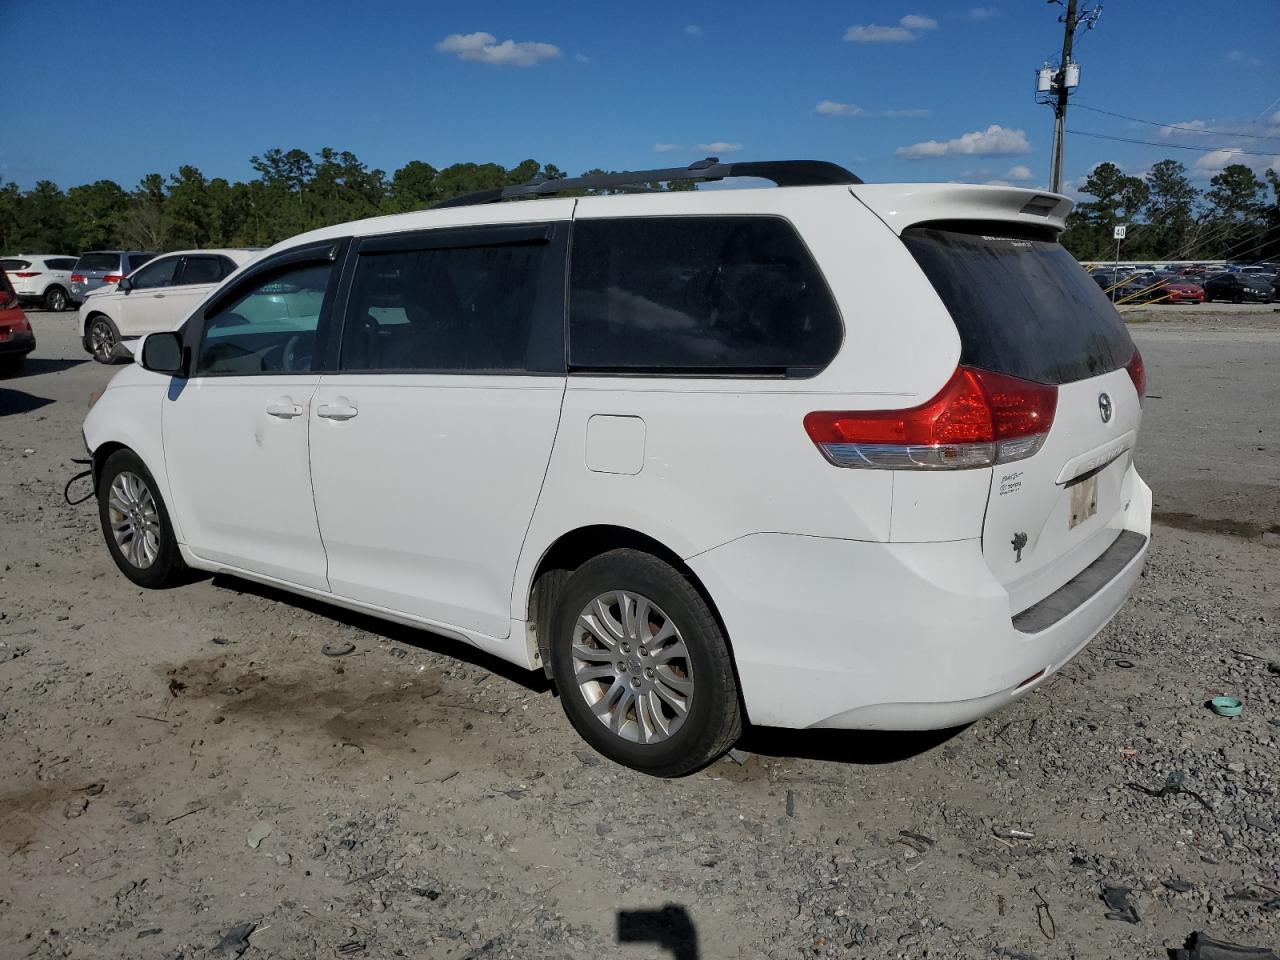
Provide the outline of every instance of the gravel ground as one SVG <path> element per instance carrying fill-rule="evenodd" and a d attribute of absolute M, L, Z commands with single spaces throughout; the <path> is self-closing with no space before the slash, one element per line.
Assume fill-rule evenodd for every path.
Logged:
<path fill-rule="evenodd" d="M 1280 949 L 1280 562 L 1280 552 L 1259 529 L 1227 535 L 1189 523 L 1157 526 L 1147 573 L 1131 603 L 1086 651 L 1035 696 L 965 729 L 930 736 L 749 730 L 741 754 L 682 781 L 653 780 L 599 759 L 575 737 L 546 683 L 461 645 L 221 577 L 162 592 L 137 591 L 117 573 L 101 543 L 93 509 L 61 501 L 88 395 L 110 372 L 81 359 L 70 314 L 33 317 L 41 345 L 24 376 L 0 384 L 0 914 L 0 957 L 160 957 L 691 958 L 698 957 L 1159 958 L 1197 929 L 1226 940 Z M 1176 364 L 1190 378 L 1201 368 L 1196 322 L 1222 336 L 1236 329 L 1259 364 L 1273 347 L 1250 340 L 1263 317 L 1179 320 L 1137 327 L 1155 387 Z M 1225 427 L 1280 436 L 1278 404 L 1259 402 Z M 1182 428 L 1154 402 L 1144 456 Z M 1241 718 L 1218 718 L 1203 705 L 1218 692 L 1245 700 Z M 1126 887 L 1132 911 L 1102 901 L 1104 887 Z M 1188 484 L 1185 513 L 1217 517 Z M 1258 522 L 1280 521 L 1276 484 Z M 324 644 L 353 644 L 345 657 L 322 656 Z M 1187 402 L 1214 388 L 1187 381 Z"/>

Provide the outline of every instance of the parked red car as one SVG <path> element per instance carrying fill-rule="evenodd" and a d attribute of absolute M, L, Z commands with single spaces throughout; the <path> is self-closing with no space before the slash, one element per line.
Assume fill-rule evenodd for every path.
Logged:
<path fill-rule="evenodd" d="M 1186 281 L 1171 281 L 1160 289 L 1161 293 L 1167 294 L 1167 303 L 1204 303 L 1204 289 L 1197 284 Z"/>
<path fill-rule="evenodd" d="M 17 296 L 5 273 L 0 270 L 0 376 L 11 375 L 19 370 L 30 352 L 35 348 L 36 342 L 32 328 L 26 316 L 19 306 Z"/>

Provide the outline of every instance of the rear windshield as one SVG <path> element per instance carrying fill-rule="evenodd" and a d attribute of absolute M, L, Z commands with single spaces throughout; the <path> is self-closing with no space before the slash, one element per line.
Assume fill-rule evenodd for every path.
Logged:
<path fill-rule="evenodd" d="M 1093 377 L 1120 368 L 1129 361 L 1135 349 L 1124 324 L 1101 288 L 1060 244 L 1049 240 L 1008 236 L 1010 229 L 995 224 L 978 224 L 974 230 L 915 226 L 904 231 L 902 238 L 950 312 L 962 339 L 961 363 L 1038 382 L 1060 384 Z"/>
<path fill-rule="evenodd" d="M 23 270 L 30 266 L 29 261 L 17 259 L 5 259 L 0 261 L 0 270 L 11 271 Z"/>
<path fill-rule="evenodd" d="M 101 271 L 110 272 L 115 272 L 119 270 L 120 259 L 118 254 L 112 253 L 90 253 L 80 257 L 76 265 L 76 271 L 81 272 Z"/>

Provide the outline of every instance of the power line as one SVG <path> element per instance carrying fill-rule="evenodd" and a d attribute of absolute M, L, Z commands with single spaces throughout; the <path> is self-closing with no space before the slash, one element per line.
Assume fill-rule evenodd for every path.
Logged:
<path fill-rule="evenodd" d="M 1225 145 L 1195 146 L 1167 143 L 1075 130 L 1067 130 L 1066 132 L 1074 135 L 1090 137 L 1100 139 L 1167 148 L 1189 150 L 1199 152 L 1208 152 L 1220 150 L 1242 155 L 1266 157 L 1272 157 L 1280 155 L 1280 150 L 1273 152 L 1246 151 L 1233 146 Z"/>
<path fill-rule="evenodd" d="M 1269 136 L 1209 128 L 1199 128 L 1186 125 L 1162 123 L 1076 103 L 1077 108 L 1109 116 L 1172 130 L 1176 130 L 1199 134 L 1217 134 L 1226 136 L 1265 140 L 1280 140 L 1280 135 Z"/>

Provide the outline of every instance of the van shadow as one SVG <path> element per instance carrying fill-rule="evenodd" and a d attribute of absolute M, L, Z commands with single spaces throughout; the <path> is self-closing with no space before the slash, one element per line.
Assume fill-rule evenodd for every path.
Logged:
<path fill-rule="evenodd" d="M 527 670 L 461 641 L 430 632 L 428 628 L 410 627 L 346 609 L 317 599 L 219 573 L 210 578 L 214 587 L 261 598 L 300 608 L 319 616 L 384 638 L 479 667 L 536 693 L 550 692 L 552 685 L 541 670 Z"/>
<path fill-rule="evenodd" d="M 0 417 L 29 413 L 54 403 L 52 399 L 33 395 L 20 390 L 16 390 L 0 385 Z M 10 382 L 6 379 L 1 384 Z"/>
<path fill-rule="evenodd" d="M 942 730 L 909 731 L 808 729 L 802 730 L 747 726 L 737 746 L 745 751 L 771 757 L 819 760 L 854 765 L 879 765 L 900 762 L 932 751 L 967 729 L 969 725 Z"/>
<path fill-rule="evenodd" d="M 619 910 L 617 914 L 616 935 L 618 944 L 652 944 L 667 952 L 673 960 L 699 960 L 700 954 L 696 928 L 686 908 L 676 904 L 668 904 L 660 909 L 640 910 Z"/>
<path fill-rule="evenodd" d="M 55 374 L 78 366 L 91 361 L 89 357 L 70 359 L 57 359 L 28 357 L 18 372 L 6 378 L 6 382 L 46 374 Z"/>

